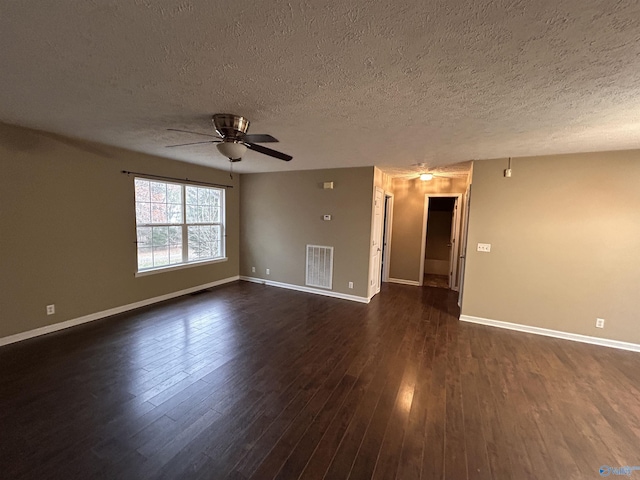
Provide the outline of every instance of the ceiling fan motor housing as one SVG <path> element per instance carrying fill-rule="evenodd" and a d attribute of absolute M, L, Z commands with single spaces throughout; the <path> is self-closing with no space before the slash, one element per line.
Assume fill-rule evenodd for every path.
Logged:
<path fill-rule="evenodd" d="M 247 132 L 249 127 L 250 121 L 246 118 L 241 116 L 230 114 L 215 114 L 212 118 L 216 132 L 226 140 L 241 140 Z"/>

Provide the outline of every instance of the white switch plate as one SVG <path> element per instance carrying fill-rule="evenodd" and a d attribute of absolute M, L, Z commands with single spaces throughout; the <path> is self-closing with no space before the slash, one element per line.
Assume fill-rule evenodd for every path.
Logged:
<path fill-rule="evenodd" d="M 324 220 L 326 221 L 330 221 L 332 218 L 330 214 L 325 214 L 323 217 Z"/>
<path fill-rule="evenodd" d="M 270 269 L 267 268 L 266 271 L 266 275 L 270 275 Z"/>
<path fill-rule="evenodd" d="M 47 315 L 51 315 L 55 314 L 55 305 L 53 304 L 46 306 L 46 311 Z"/>
<path fill-rule="evenodd" d="M 353 282 L 348 282 L 348 287 L 349 289 L 353 289 Z"/>
<path fill-rule="evenodd" d="M 491 251 L 491 244 L 482 243 L 478 243 L 477 246 L 477 251 L 480 252 L 487 252 L 487 253 Z"/>
<path fill-rule="evenodd" d="M 599 328 L 604 328 L 605 319 L 599 318 L 597 318 L 596 321 L 596 327 Z"/>

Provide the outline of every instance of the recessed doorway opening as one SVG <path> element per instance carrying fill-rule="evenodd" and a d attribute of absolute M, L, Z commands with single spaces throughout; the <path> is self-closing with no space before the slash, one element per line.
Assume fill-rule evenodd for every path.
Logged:
<path fill-rule="evenodd" d="M 457 194 L 448 195 L 442 194 L 427 194 L 425 197 L 423 235 L 421 262 L 421 285 L 426 286 L 458 290 L 458 249 L 460 228 L 459 207 L 461 195 Z"/>

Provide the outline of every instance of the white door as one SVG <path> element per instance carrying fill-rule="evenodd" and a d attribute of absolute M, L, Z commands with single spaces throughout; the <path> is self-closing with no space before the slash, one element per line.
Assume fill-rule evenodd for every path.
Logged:
<path fill-rule="evenodd" d="M 372 296 L 380 292 L 382 260 L 381 254 L 382 246 L 382 230 L 384 199 L 384 191 L 377 186 L 375 189 L 373 210 L 372 233 L 372 237 L 370 261 L 369 296 Z"/>

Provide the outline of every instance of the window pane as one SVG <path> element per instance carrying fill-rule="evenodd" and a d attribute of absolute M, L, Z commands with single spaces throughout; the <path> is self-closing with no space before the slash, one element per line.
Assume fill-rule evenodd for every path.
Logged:
<path fill-rule="evenodd" d="M 168 245 L 168 227 L 153 227 L 152 239 L 153 247 L 157 247 L 164 246 Z"/>
<path fill-rule="evenodd" d="M 199 222 L 202 223 L 211 223 L 211 216 L 212 218 L 211 212 L 211 208 L 208 206 L 200 206 L 199 209 Z"/>
<path fill-rule="evenodd" d="M 180 246 L 170 246 L 169 251 L 169 263 L 172 264 L 177 264 L 182 263 L 182 245 L 178 245 Z"/>
<path fill-rule="evenodd" d="M 198 191 L 198 203 L 201 205 L 210 205 L 211 203 L 211 190 L 207 188 L 199 188 Z"/>
<path fill-rule="evenodd" d="M 155 267 L 160 266 L 169 265 L 169 248 L 165 247 L 155 248 L 154 246 L 153 253 L 153 263 Z"/>
<path fill-rule="evenodd" d="M 186 208 L 186 223 L 197 223 L 197 214 L 198 216 L 197 206 L 193 205 L 187 205 Z"/>
<path fill-rule="evenodd" d="M 196 205 L 198 202 L 198 195 L 197 188 L 192 186 L 187 186 L 185 187 L 186 193 L 186 204 L 189 205 Z"/>
<path fill-rule="evenodd" d="M 211 221 L 215 223 L 221 222 L 220 221 L 220 209 L 218 208 L 213 208 L 212 213 L 212 217 Z"/>
<path fill-rule="evenodd" d="M 138 227 L 137 230 L 137 237 L 138 247 L 152 247 L 151 237 L 152 239 L 152 227 Z"/>
<path fill-rule="evenodd" d="M 178 204 L 169 204 L 167 208 L 167 223 L 180 224 L 182 223 L 182 205 Z"/>
<path fill-rule="evenodd" d="M 190 261 L 199 259 L 203 258 L 203 246 L 204 240 L 202 226 L 189 226 L 188 229 L 188 245 L 189 249 L 188 254 L 188 258 Z"/>
<path fill-rule="evenodd" d="M 182 189 L 180 185 L 171 184 L 167 184 L 167 203 L 182 204 Z"/>
<path fill-rule="evenodd" d="M 151 203 L 151 223 L 168 223 L 167 212 L 167 208 L 166 204 L 159 204 Z"/>
<path fill-rule="evenodd" d="M 150 223 L 151 216 L 150 211 L 151 204 L 147 202 L 136 202 L 136 224 L 146 224 Z"/>
<path fill-rule="evenodd" d="M 166 203 L 166 184 L 158 182 L 150 182 L 151 202 L 160 203 Z"/>
<path fill-rule="evenodd" d="M 135 178 L 135 200 L 142 202 L 150 202 L 150 190 L 149 181 L 141 179 Z"/>
<path fill-rule="evenodd" d="M 199 253 L 200 235 L 199 227 L 195 226 L 188 226 L 188 261 L 194 260 L 199 258 L 198 251 Z"/>
<path fill-rule="evenodd" d="M 138 268 L 139 270 L 152 267 L 153 266 L 153 262 L 152 247 L 145 247 L 141 248 L 139 245 L 138 250 Z"/>
<path fill-rule="evenodd" d="M 168 228 L 169 232 L 169 237 L 168 241 L 169 245 L 181 245 L 182 243 L 182 228 L 180 227 L 170 227 Z"/>
<path fill-rule="evenodd" d="M 182 244 L 182 227 L 176 226 L 178 227 L 168 227 L 169 235 L 168 241 L 169 243 L 169 263 L 174 264 L 183 263 Z"/>

